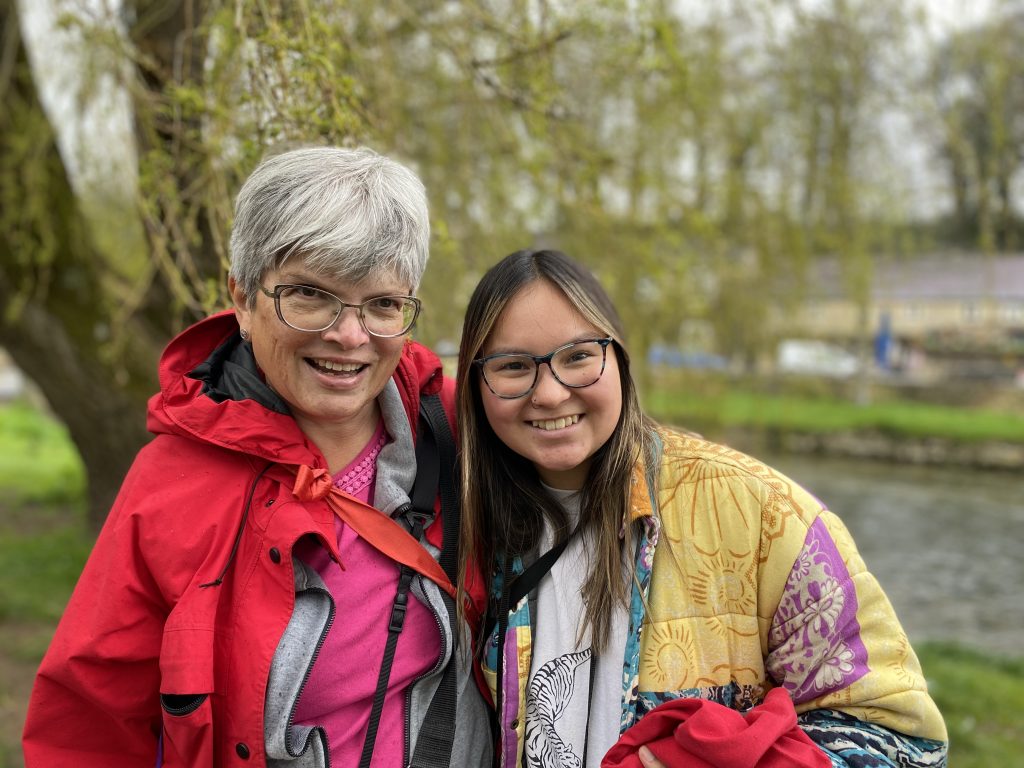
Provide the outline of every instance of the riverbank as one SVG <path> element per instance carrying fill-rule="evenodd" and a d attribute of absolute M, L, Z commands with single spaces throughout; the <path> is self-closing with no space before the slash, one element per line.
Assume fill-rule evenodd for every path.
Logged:
<path fill-rule="evenodd" d="M 779 383 L 677 374 L 655 378 L 643 404 L 652 417 L 665 424 L 680 426 L 749 453 L 786 453 L 861 459 L 927 466 L 953 466 L 991 470 L 1018 471 L 1024 469 L 1024 390 L 1004 390 L 990 394 L 951 399 L 948 391 L 931 393 L 932 400 L 919 391 L 910 399 L 904 390 L 876 387 L 869 402 L 858 402 L 836 386 L 804 382 L 781 389 Z"/>
<path fill-rule="evenodd" d="M 993 439 L 965 441 L 933 436 L 898 435 L 874 429 L 846 430 L 825 433 L 804 431 L 780 427 L 734 426 L 726 428 L 712 425 L 704 431 L 696 430 L 708 438 L 753 455 L 780 453 L 869 460 L 921 466 L 949 466 L 998 471 L 1024 471 L 1024 443 Z"/>

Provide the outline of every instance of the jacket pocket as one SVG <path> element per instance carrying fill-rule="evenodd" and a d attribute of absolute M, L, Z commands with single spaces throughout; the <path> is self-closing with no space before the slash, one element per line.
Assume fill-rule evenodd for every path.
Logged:
<path fill-rule="evenodd" d="M 160 660 L 161 672 L 160 701 L 162 712 L 162 768 L 213 768 L 216 751 L 213 722 L 214 718 L 213 632 L 206 628 L 175 628 L 167 626 L 164 633 Z"/>
<path fill-rule="evenodd" d="M 163 725 L 163 755 L 162 768 L 213 768 L 214 762 L 213 718 L 210 694 L 162 694 L 160 696 Z"/>
<path fill-rule="evenodd" d="M 176 717 L 181 717 L 186 716 L 197 710 L 205 701 L 208 697 L 208 694 L 161 694 L 161 706 L 164 713 Z"/>

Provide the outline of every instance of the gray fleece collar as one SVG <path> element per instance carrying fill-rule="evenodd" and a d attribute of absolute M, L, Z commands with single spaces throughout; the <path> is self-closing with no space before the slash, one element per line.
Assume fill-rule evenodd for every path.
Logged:
<path fill-rule="evenodd" d="M 390 378 L 378 399 L 386 429 L 391 439 L 383 448 L 377 459 L 377 470 L 374 494 L 374 506 L 389 516 L 402 505 L 408 503 L 416 474 L 416 459 L 412 432 L 398 388 L 394 380 Z"/>

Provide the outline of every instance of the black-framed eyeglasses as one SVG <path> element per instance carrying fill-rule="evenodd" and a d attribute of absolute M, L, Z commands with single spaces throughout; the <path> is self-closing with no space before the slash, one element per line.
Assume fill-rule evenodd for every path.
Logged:
<path fill-rule="evenodd" d="M 361 327 L 370 335 L 383 338 L 397 337 L 407 333 L 414 325 L 421 308 L 420 300 L 412 296 L 400 295 L 390 295 L 374 297 L 358 304 L 347 303 L 328 291 L 311 286 L 298 284 L 277 284 L 271 291 L 260 285 L 262 293 L 274 299 L 277 315 L 282 322 L 296 330 L 308 332 L 322 332 L 333 325 L 346 307 L 356 308 Z"/>
<path fill-rule="evenodd" d="M 582 388 L 595 384 L 601 377 L 605 368 L 607 347 L 613 340 L 609 338 L 584 340 L 568 343 L 543 356 L 524 354 L 498 354 L 476 359 L 472 362 L 479 367 L 485 383 L 493 394 L 502 399 L 516 399 L 528 395 L 537 384 L 541 364 L 547 364 L 555 379 L 566 387 Z"/>

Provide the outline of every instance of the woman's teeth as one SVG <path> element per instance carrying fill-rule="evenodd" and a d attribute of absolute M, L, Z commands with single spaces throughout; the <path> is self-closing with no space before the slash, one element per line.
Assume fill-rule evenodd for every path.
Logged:
<path fill-rule="evenodd" d="M 533 427 L 548 431 L 558 430 L 576 424 L 580 418 L 579 414 L 562 418 L 546 420 L 535 420 L 530 422 Z"/>
<path fill-rule="evenodd" d="M 320 359 L 313 359 L 312 362 L 318 368 L 329 371 L 339 373 L 350 373 L 359 371 L 363 366 L 362 364 L 352 363 L 343 363 Z"/>

